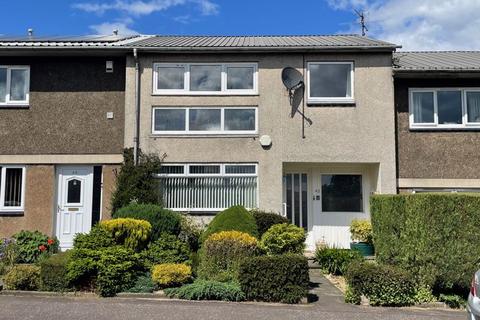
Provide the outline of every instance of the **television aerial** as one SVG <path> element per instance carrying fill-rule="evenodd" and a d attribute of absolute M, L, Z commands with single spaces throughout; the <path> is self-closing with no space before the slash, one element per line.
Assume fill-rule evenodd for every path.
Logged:
<path fill-rule="evenodd" d="M 305 120 L 310 126 L 313 123 L 311 119 L 305 116 L 304 111 L 304 104 L 303 102 L 305 87 L 303 76 L 299 71 L 291 67 L 287 67 L 282 70 L 282 81 L 288 91 L 289 95 L 289 100 L 291 107 L 291 115 L 292 119 L 297 112 L 302 118 L 302 138 L 305 138 Z M 300 112 L 299 107 L 302 102 L 302 109 Z"/>

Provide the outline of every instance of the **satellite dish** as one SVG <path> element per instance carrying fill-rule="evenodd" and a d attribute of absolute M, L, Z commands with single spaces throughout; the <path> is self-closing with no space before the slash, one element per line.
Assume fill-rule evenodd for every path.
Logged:
<path fill-rule="evenodd" d="M 304 97 L 305 88 L 303 75 L 297 70 L 291 67 L 287 67 L 282 70 L 282 81 L 289 93 L 289 96 L 291 108 L 291 116 L 292 119 L 297 112 L 302 116 L 303 120 L 307 122 L 310 125 L 312 125 L 312 120 L 306 117 L 303 112 L 298 109 Z"/>
<path fill-rule="evenodd" d="M 294 90 L 301 86 L 303 86 L 303 75 L 297 70 L 291 67 L 287 67 L 283 69 L 282 74 L 282 79 L 283 83 L 289 91 Z"/>

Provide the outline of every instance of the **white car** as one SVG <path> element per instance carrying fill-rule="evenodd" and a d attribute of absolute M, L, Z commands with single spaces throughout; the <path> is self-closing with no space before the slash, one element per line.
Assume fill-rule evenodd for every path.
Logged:
<path fill-rule="evenodd" d="M 472 280 L 471 287 L 468 299 L 467 307 L 468 317 L 469 320 L 480 320 L 480 295 L 480 270 L 475 273 L 475 274 Z"/>

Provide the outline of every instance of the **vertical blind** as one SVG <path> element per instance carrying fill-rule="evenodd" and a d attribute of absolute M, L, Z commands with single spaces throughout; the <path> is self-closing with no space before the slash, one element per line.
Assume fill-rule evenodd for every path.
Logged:
<path fill-rule="evenodd" d="M 242 205 L 248 208 L 253 208 L 257 207 L 257 177 L 160 177 L 160 187 L 164 204 L 168 208 L 180 210 L 221 210 L 236 205 Z"/>

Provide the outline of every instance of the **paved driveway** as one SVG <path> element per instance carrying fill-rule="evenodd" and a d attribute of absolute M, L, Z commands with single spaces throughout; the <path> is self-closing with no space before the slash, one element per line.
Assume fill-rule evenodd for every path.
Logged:
<path fill-rule="evenodd" d="M 34 297 L 0 296 L 0 319 L 16 319 L 23 320 L 27 319 L 46 320 L 66 319 L 113 320 L 182 319 L 194 320 L 207 319 L 226 319 L 230 320 L 245 319 L 251 320 L 262 319 L 304 319 L 312 320 L 316 319 L 327 320 L 352 319 L 352 320 L 377 319 L 466 319 L 466 314 L 463 312 L 443 310 L 419 310 L 408 308 L 403 309 L 389 308 L 377 308 L 347 305 L 342 303 L 328 305 L 320 304 L 299 305 L 295 306 L 266 304 L 240 303 L 208 302 L 170 301 L 113 298 L 109 299 L 91 298 L 51 297 Z"/>

